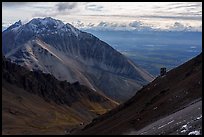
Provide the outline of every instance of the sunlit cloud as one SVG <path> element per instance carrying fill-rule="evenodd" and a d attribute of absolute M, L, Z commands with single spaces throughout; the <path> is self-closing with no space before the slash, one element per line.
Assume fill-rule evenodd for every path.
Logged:
<path fill-rule="evenodd" d="M 103 6 L 92 4 L 90 5 L 86 5 L 85 8 L 86 10 L 97 11 L 102 11 L 103 7 Z"/>
<path fill-rule="evenodd" d="M 202 31 L 202 2 L 139 2 L 2 2 L 2 18 L 3 22 L 9 24 L 19 20 L 26 22 L 33 18 L 40 17 L 47 17 L 49 16 L 54 18 L 59 19 L 66 23 L 70 23 L 79 28 L 94 27 L 102 28 L 102 26 L 112 28 L 117 27 L 122 29 L 126 27 L 133 28 L 140 28 L 142 27 L 146 29 L 148 28 L 161 29 L 171 29 L 175 27 L 174 25 L 178 23 L 178 22 L 186 27 L 190 28 L 193 30 L 201 29 L 198 31 Z M 138 21 L 140 22 L 133 22 Z"/>

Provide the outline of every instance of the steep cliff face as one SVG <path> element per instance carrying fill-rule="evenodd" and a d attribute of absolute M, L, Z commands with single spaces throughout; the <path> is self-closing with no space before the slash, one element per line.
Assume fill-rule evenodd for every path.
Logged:
<path fill-rule="evenodd" d="M 70 130 L 73 128 L 82 126 L 97 116 L 102 114 L 117 106 L 117 103 L 85 86 L 82 85 L 78 82 L 72 83 L 72 84 L 65 81 L 60 81 L 56 79 L 56 78 L 49 74 L 45 74 L 38 70 L 34 71 L 30 71 L 26 69 L 7 60 L 3 56 L 2 61 L 2 104 L 2 118 L 3 122 L 2 127 L 3 134 L 65 134 L 64 130 Z M 83 123 L 83 125 L 79 124 Z"/>
<path fill-rule="evenodd" d="M 199 133 L 202 132 L 202 111 L 201 107 L 202 101 L 202 52 L 201 54 L 180 66 L 170 71 L 164 76 L 157 78 L 139 91 L 129 100 L 107 113 L 94 119 L 92 122 L 80 131 L 79 131 L 74 134 L 116 134 L 114 135 L 123 134 L 151 134 L 149 135 L 156 134 L 154 135 L 163 134 L 188 134 L 194 130 L 199 130 Z M 187 129 L 184 131 L 183 125 L 185 125 Z"/>
<path fill-rule="evenodd" d="M 139 89 L 144 85 L 153 80 L 153 77 L 144 70 L 140 68 L 130 60 L 115 50 L 107 44 L 91 34 L 78 30 L 69 24 L 65 24 L 61 21 L 50 18 L 38 19 L 40 18 L 32 20 L 26 24 L 16 23 L 19 25 L 13 25 L 2 33 L 3 45 L 3 52 L 7 58 L 10 58 L 14 62 L 27 67 L 31 70 L 38 69 L 50 74 L 54 75 L 57 79 L 64 80 L 71 82 L 79 81 L 81 83 L 118 101 L 125 100 L 135 93 Z"/>

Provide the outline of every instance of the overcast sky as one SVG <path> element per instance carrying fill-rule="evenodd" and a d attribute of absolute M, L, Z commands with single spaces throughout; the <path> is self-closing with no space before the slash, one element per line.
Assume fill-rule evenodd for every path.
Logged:
<path fill-rule="evenodd" d="M 186 29 L 197 30 L 202 31 L 202 2 L 3 2 L 2 7 L 2 26 L 6 27 L 7 26 L 19 20 L 25 23 L 33 18 L 40 17 L 51 17 L 62 20 L 65 23 L 69 23 L 79 28 L 90 27 L 96 28 L 99 27 L 122 28 L 122 29 L 131 28 L 142 28 L 167 29 L 174 29 L 178 30 Z"/>

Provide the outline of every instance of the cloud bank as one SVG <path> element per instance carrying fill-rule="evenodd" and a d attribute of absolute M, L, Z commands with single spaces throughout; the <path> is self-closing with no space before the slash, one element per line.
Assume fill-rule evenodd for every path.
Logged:
<path fill-rule="evenodd" d="M 51 17 L 59 19 L 68 23 L 73 23 L 76 27 L 83 28 L 88 28 L 92 27 L 95 29 L 124 29 L 147 30 L 155 29 L 170 30 L 180 30 L 193 31 L 197 30 L 202 31 L 202 2 L 148 2 L 150 3 L 142 2 L 126 2 L 128 3 L 120 2 L 58 2 L 2 2 L 2 21 L 9 23 L 13 23 L 18 20 L 21 20 L 25 22 L 35 17 Z"/>

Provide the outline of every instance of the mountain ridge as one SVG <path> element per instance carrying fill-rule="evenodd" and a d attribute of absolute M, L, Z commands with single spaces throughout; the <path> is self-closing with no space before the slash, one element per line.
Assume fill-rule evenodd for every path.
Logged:
<path fill-rule="evenodd" d="M 64 24 L 63 22 L 48 17 L 43 19 L 38 18 L 16 28 L 6 30 L 2 33 L 3 43 L 3 52 L 8 59 L 9 57 L 12 61 L 29 68 L 31 70 L 36 67 L 44 72 L 52 74 L 59 80 L 66 80 L 70 82 L 78 81 L 83 84 L 118 101 L 123 101 L 127 99 L 139 89 L 153 79 L 154 77 L 131 61 L 131 60 L 115 50 L 106 43 L 89 33 L 78 30 L 69 24 Z M 114 79 L 112 80 L 118 82 L 114 84 L 107 83 L 108 79 Z M 113 96 L 111 88 L 107 88 L 105 84 L 107 84 L 115 90 Z M 106 72 L 106 77 L 97 74 L 100 74 Z M 122 85 L 125 87 L 118 89 L 118 85 Z M 41 46 L 37 48 L 33 45 L 38 45 Z M 40 40 L 42 44 L 38 44 Z M 29 46 L 29 50 L 25 48 Z M 48 50 L 45 52 L 40 50 Z M 103 79 L 102 83 L 99 79 Z M 63 62 L 67 59 L 66 63 Z M 56 56 L 51 56 L 55 54 Z"/>

